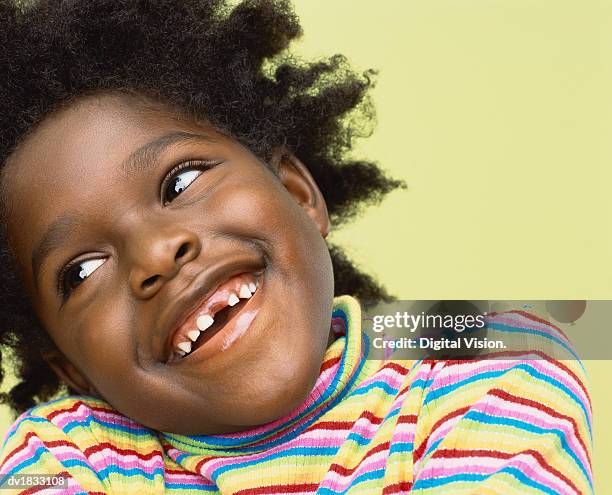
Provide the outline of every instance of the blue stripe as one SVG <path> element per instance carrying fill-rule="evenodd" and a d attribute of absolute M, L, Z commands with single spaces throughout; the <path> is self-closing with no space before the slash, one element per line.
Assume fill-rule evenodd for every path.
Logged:
<path fill-rule="evenodd" d="M 539 435 L 550 434 L 554 434 L 560 440 L 563 451 L 571 457 L 589 482 L 591 484 L 590 476 L 580 460 L 568 444 L 564 432 L 556 428 L 548 429 L 539 427 L 527 422 L 511 418 L 497 416 L 493 417 L 478 411 L 470 410 L 465 416 L 465 418 L 479 422 L 494 425 L 504 425 L 531 432 Z"/>
<path fill-rule="evenodd" d="M 40 423 L 46 423 L 53 424 L 45 418 L 38 417 L 32 416 L 24 416 L 19 422 L 15 424 L 13 429 L 6 437 L 2 447 L 2 451 L 8 442 L 19 430 L 23 425 L 29 422 Z"/>
<path fill-rule="evenodd" d="M 414 380 L 410 386 L 411 389 L 417 389 L 419 388 L 425 390 L 423 389 L 429 388 L 433 383 L 435 378 L 431 378 L 426 380 L 419 378 Z"/>
<path fill-rule="evenodd" d="M 249 466 L 253 466 L 273 460 L 282 458 L 299 457 L 307 456 L 308 457 L 335 456 L 340 448 L 338 447 L 294 447 L 282 451 L 269 454 L 259 459 L 255 459 L 244 461 L 231 465 L 221 466 L 215 469 L 211 476 L 212 480 L 216 482 L 219 476 L 220 476 L 226 472 L 238 469 L 242 469 Z"/>
<path fill-rule="evenodd" d="M 545 339 L 553 341 L 558 344 L 573 356 L 577 360 L 579 361 L 579 357 L 575 352 L 565 341 L 558 337 L 549 333 L 543 331 L 526 328 L 507 325 L 501 323 L 491 322 L 487 324 L 487 328 L 490 328 L 498 330 L 502 332 L 511 333 L 522 333 L 540 336 Z M 554 358 L 554 355 L 549 357 Z M 533 350 L 539 350 L 538 348 Z"/>
<path fill-rule="evenodd" d="M 384 469 L 377 469 L 379 470 L 369 471 L 360 475 L 353 480 L 344 490 L 340 491 L 336 491 L 326 487 L 318 489 L 316 493 L 318 495 L 328 494 L 329 495 L 339 495 L 346 494 L 350 490 L 354 488 L 359 484 L 369 481 L 381 479 L 384 475 L 385 472 Z"/>
<path fill-rule="evenodd" d="M 390 455 L 396 453 L 409 453 L 413 451 L 414 450 L 414 446 L 413 442 L 395 442 L 390 445 L 389 453 Z"/>
<path fill-rule="evenodd" d="M 112 430 L 115 430 L 137 436 L 145 436 L 154 437 L 150 430 L 143 428 L 134 428 L 101 420 L 91 415 L 85 418 L 85 420 L 76 420 L 68 422 L 62 429 L 65 433 L 69 433 L 73 429 L 79 427 L 91 427 L 92 422 L 96 424 Z"/>
<path fill-rule="evenodd" d="M 386 393 L 391 395 L 395 395 L 398 393 L 399 389 L 394 388 L 387 383 L 383 381 L 373 381 L 366 386 L 357 388 L 348 396 L 355 396 L 367 394 L 367 393 L 376 388 L 382 389 Z"/>
<path fill-rule="evenodd" d="M 422 459 L 424 459 L 431 453 L 437 449 L 437 448 L 445 438 L 446 437 L 444 437 L 437 440 L 430 445 L 424 453 L 422 457 Z"/>
<path fill-rule="evenodd" d="M 351 432 L 347 437 L 347 441 L 353 441 L 359 445 L 362 446 L 369 444 L 372 440 L 372 439 L 367 438 L 358 433 L 354 432 Z"/>
<path fill-rule="evenodd" d="M 493 378 L 497 378 L 513 370 L 520 369 L 526 372 L 533 377 L 546 382 L 552 385 L 562 391 L 576 403 L 583 411 L 589 431 L 591 431 L 591 426 L 587 409 L 580 399 L 568 387 L 546 374 L 540 372 L 534 369 L 533 364 L 526 362 L 521 362 L 505 370 L 481 372 L 464 380 L 451 384 L 429 392 L 422 404 L 426 405 L 433 401 L 451 393 L 460 388 L 471 383 Z"/>
<path fill-rule="evenodd" d="M 152 481 L 157 477 L 161 477 L 163 479 L 165 473 L 165 469 L 163 467 L 155 468 L 152 473 L 147 472 L 140 468 L 122 468 L 115 465 L 110 465 L 105 468 L 99 471 L 99 475 L 104 479 L 106 479 L 112 474 L 118 474 L 123 475 L 129 477 L 133 477 L 137 476 L 145 478 Z"/>
<path fill-rule="evenodd" d="M 537 482 L 515 467 L 507 466 L 493 473 L 487 475 L 467 473 L 442 477 L 438 477 L 425 479 L 418 479 L 413 486 L 411 490 L 416 490 L 429 488 L 433 488 L 454 483 L 479 483 L 499 474 L 505 473 L 513 477 L 522 484 L 539 490 L 544 493 L 551 495 L 559 495 L 557 492 L 548 487 Z"/>
<path fill-rule="evenodd" d="M 33 455 L 28 459 L 20 463 L 2 477 L 0 481 L 0 485 L 4 483 L 6 479 L 14 474 L 17 474 L 21 470 L 38 462 L 43 454 L 47 453 L 55 459 L 46 447 L 40 446 L 35 450 Z M 65 461 L 60 461 L 63 466 L 68 467 L 71 465 L 80 465 L 92 472 L 98 479 L 102 480 L 93 468 L 84 462 L 75 460 L 69 460 Z"/>
<path fill-rule="evenodd" d="M 218 487 L 211 485 L 203 485 L 183 483 L 169 483 L 165 482 L 165 489 L 169 489 L 184 490 L 188 489 L 200 491 L 211 492 L 218 492 Z"/>

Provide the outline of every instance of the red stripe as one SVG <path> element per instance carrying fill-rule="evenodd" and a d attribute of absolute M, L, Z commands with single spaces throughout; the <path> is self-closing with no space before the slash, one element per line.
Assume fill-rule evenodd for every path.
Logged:
<path fill-rule="evenodd" d="M 425 452 L 427 443 L 432 434 L 437 430 L 442 424 L 455 417 L 460 416 L 468 412 L 470 408 L 468 407 L 464 407 L 455 410 L 441 418 L 433 425 L 428 434 L 423 440 L 419 446 L 414 450 L 413 458 L 415 462 L 421 458 Z"/>
<path fill-rule="evenodd" d="M 166 474 L 177 475 L 183 475 L 196 478 L 201 481 L 204 481 L 209 484 L 211 483 L 210 480 L 204 478 L 203 480 L 202 476 L 198 473 L 194 473 L 185 469 L 173 469 L 165 468 L 165 472 Z"/>
<path fill-rule="evenodd" d="M 396 483 L 385 486 L 382 493 L 384 495 L 389 495 L 395 493 L 401 493 L 405 492 L 406 493 L 410 492 L 413 485 L 413 482 L 404 481 L 402 482 Z"/>
<path fill-rule="evenodd" d="M 375 425 L 379 425 L 383 420 L 383 418 L 375 415 L 371 412 L 367 410 L 364 410 L 355 423 L 360 419 L 364 418 L 368 420 L 371 424 Z"/>
<path fill-rule="evenodd" d="M 374 447 L 367 451 L 358 463 L 354 467 L 350 468 L 345 467 L 338 464 L 334 463 L 330 466 L 330 470 L 340 475 L 344 476 L 348 476 L 352 474 L 355 470 L 359 468 L 362 463 L 368 458 L 373 455 L 379 452 L 387 450 L 390 448 L 390 442 L 384 442 Z"/>
<path fill-rule="evenodd" d="M 543 360 L 561 369 L 573 378 L 576 384 L 582 391 L 588 401 L 588 408 L 592 411 L 591 399 L 585 385 L 582 381 L 572 370 L 559 360 L 552 359 L 550 356 L 541 351 L 532 350 L 530 353 L 539 357 Z M 436 362 L 443 362 L 444 366 L 436 371 L 438 372 L 460 365 L 478 362 L 485 362 L 491 360 L 499 359 L 503 357 L 524 357 L 525 353 L 522 351 L 507 351 L 503 352 L 489 354 L 496 358 L 481 358 L 458 360 L 442 360 Z M 401 390 L 400 395 L 408 390 L 414 385 L 411 383 Z M 532 361 L 538 361 L 535 359 L 517 359 L 526 363 Z M 432 364 L 436 361 L 428 360 L 424 360 L 421 364 Z"/>
<path fill-rule="evenodd" d="M 430 431 L 430 435 L 438 428 L 443 424 L 449 420 L 453 418 L 464 414 L 468 412 L 471 407 L 467 406 L 466 407 L 460 408 L 453 411 L 444 416 L 436 422 L 433 426 Z"/>
<path fill-rule="evenodd" d="M 84 454 L 88 457 L 95 453 L 108 449 L 112 450 L 114 453 L 122 455 L 132 455 L 137 457 L 142 460 L 149 460 L 155 457 L 161 457 L 162 455 L 160 451 L 156 450 L 149 452 L 145 454 L 138 452 L 132 449 L 126 449 L 120 448 L 107 442 L 102 442 L 104 443 L 97 444 L 87 448 L 84 450 Z"/>
<path fill-rule="evenodd" d="M 52 487 L 45 485 L 40 485 L 34 486 L 20 492 L 19 491 L 19 495 L 31 495 L 44 490 L 50 489 Z M 48 476 L 58 477 L 62 477 L 70 479 L 74 479 L 67 471 L 63 471 L 55 474 L 49 474 Z M 90 495 L 105 495 L 105 492 L 93 492 L 91 491 L 87 493 Z M 82 488 L 79 484 L 78 487 Z"/>
<path fill-rule="evenodd" d="M 48 413 L 45 418 L 50 420 L 61 414 L 69 412 L 75 412 L 81 405 L 90 410 L 95 411 L 107 413 L 117 416 L 121 418 L 128 419 L 123 416 L 118 414 L 117 411 L 111 408 L 98 407 L 87 404 L 82 401 L 78 400 L 71 407 L 54 410 Z"/>
<path fill-rule="evenodd" d="M 537 322 L 551 328 L 555 330 L 565 339 L 567 344 L 571 345 L 571 342 L 565 334 L 563 330 L 550 322 L 530 313 L 525 312 L 520 310 L 514 310 L 506 313 L 514 313 L 519 314 L 523 316 L 527 319 Z M 556 364 L 563 369 L 575 379 L 579 384 L 586 396 L 588 397 L 588 393 L 585 386 L 577 376 L 568 368 L 561 362 L 557 361 Z M 536 354 L 544 358 L 548 357 L 550 361 L 555 361 L 550 359 L 550 356 L 546 356 L 544 353 L 536 352 Z M 490 315 L 495 315 L 501 313 L 490 313 Z M 590 396 L 589 399 L 590 402 Z"/>
<path fill-rule="evenodd" d="M 397 424 L 416 424 L 418 417 L 417 415 L 411 414 L 407 414 L 405 415 L 401 415 L 398 417 Z"/>
<path fill-rule="evenodd" d="M 561 414 L 547 406 L 527 398 L 515 396 L 501 389 L 496 388 L 489 391 L 489 394 L 516 404 L 529 406 L 542 411 L 553 417 L 570 422 L 576 438 L 586 454 L 590 466 L 591 463 L 588 449 L 580 435 L 578 425 L 574 418 Z"/>
<path fill-rule="evenodd" d="M 339 363 L 340 361 L 340 357 L 337 357 L 324 361 L 320 369 L 321 373 L 331 367 Z"/>
<path fill-rule="evenodd" d="M 8 454 L 5 458 L 5 463 L 11 460 L 12 457 L 20 451 L 28 449 L 27 444 L 30 438 L 35 437 L 46 447 L 53 448 L 51 447 L 66 446 L 71 447 L 79 451 L 80 451 L 77 445 L 73 443 L 66 440 L 48 440 L 46 441 L 39 437 L 36 433 L 31 431 L 26 434 L 23 441 Z"/>
<path fill-rule="evenodd" d="M 262 495 L 279 494 L 296 493 L 310 491 L 315 493 L 319 485 L 315 483 L 301 483 L 299 484 L 280 484 L 249 488 L 237 491 L 234 495 Z"/>
<path fill-rule="evenodd" d="M 345 431 L 349 431 L 353 427 L 355 423 L 354 421 L 320 421 L 317 423 L 315 423 L 306 429 L 305 432 L 310 432 L 320 430 Z M 203 458 L 196 464 L 195 469 L 196 472 L 201 472 L 202 466 L 208 462 L 213 461 L 219 458 L 215 456 L 209 456 Z"/>
<path fill-rule="evenodd" d="M 319 430 L 347 430 L 351 429 L 354 425 L 354 421 L 321 421 L 312 425 L 305 430 L 309 432 Z"/>
<path fill-rule="evenodd" d="M 505 313 L 512 313 L 519 314 L 528 319 L 552 328 L 558 332 L 563 338 L 569 342 L 569 340 L 562 329 L 553 324 L 549 321 L 543 319 L 533 314 L 520 310 L 513 310 Z"/>
<path fill-rule="evenodd" d="M 468 450 L 466 449 L 439 449 L 433 454 L 432 458 L 452 458 L 457 459 L 471 457 L 485 457 L 506 460 L 512 459 L 522 454 L 529 455 L 535 459 L 541 467 L 557 478 L 562 480 L 574 489 L 578 493 L 582 493 L 571 480 L 556 469 L 548 464 L 540 452 L 530 449 L 523 450 L 515 453 L 511 453 L 491 450 L 481 449 Z"/>
<path fill-rule="evenodd" d="M 388 362 L 379 369 L 379 372 L 385 369 L 392 369 L 403 375 L 407 374 L 409 370 L 409 368 L 403 366 L 397 363 L 393 362 Z"/>
<path fill-rule="evenodd" d="M 87 457 L 94 453 L 101 451 L 107 448 L 121 455 L 133 455 L 143 460 L 148 460 L 156 456 L 161 456 L 161 452 L 155 451 L 145 454 L 140 453 L 130 449 L 123 449 L 115 446 L 107 442 L 97 444 L 82 450 L 74 443 L 64 439 L 60 440 L 44 440 L 38 436 L 35 432 L 28 432 L 25 436 L 23 442 L 9 453 L 5 458 L 5 461 L 9 461 L 13 455 L 20 451 L 25 449 L 30 438 L 35 437 L 40 440 L 43 445 L 49 449 L 57 447 L 69 447 L 83 453 Z"/>

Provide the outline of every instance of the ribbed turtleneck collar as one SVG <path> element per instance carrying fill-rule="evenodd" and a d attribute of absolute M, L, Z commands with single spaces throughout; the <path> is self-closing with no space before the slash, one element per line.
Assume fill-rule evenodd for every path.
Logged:
<path fill-rule="evenodd" d="M 329 346 L 324 356 L 320 374 L 315 385 L 303 404 L 287 415 L 273 422 L 245 431 L 237 433 L 216 435 L 182 435 L 170 433 L 159 433 L 163 443 L 188 455 L 231 456 L 259 452 L 281 444 L 293 438 L 308 427 L 344 397 L 354 385 L 364 360 L 364 353 L 367 347 L 362 344 L 361 319 L 361 312 L 358 302 L 350 296 L 342 296 L 335 299 L 331 322 L 332 328 L 342 335 Z"/>

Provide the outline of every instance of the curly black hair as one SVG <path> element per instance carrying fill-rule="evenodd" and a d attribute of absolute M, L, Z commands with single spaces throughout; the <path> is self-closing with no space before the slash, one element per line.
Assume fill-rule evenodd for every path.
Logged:
<path fill-rule="evenodd" d="M 275 149 L 284 147 L 306 163 L 325 197 L 333 226 L 338 226 L 354 217 L 364 205 L 378 202 L 385 194 L 404 184 L 387 176 L 375 163 L 347 159 L 354 138 L 366 135 L 374 116 L 368 97 L 374 72 L 356 73 L 342 55 L 307 63 L 287 52 L 288 44 L 302 34 L 298 20 L 287 0 L 247 0 L 234 7 L 227 0 L 0 0 L 0 137 L 0 163 L 4 164 L 22 140 L 47 116 L 84 95 L 109 92 L 135 94 L 205 121 L 245 145 L 266 161 Z M 40 350 L 54 345 L 37 320 L 16 273 L 8 243 L 0 242 L 0 344 L 4 360 L 11 359 L 18 383 L 0 399 L 18 413 L 65 389 L 40 355 Z M 330 245 L 337 294 L 351 294 L 365 301 L 388 300 L 389 294 L 370 276 L 355 267 L 339 247 Z"/>

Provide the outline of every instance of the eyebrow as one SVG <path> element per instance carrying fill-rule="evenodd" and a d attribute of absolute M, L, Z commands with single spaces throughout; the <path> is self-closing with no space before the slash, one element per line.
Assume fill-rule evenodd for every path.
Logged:
<path fill-rule="evenodd" d="M 199 142 L 214 143 L 215 140 L 204 134 L 198 134 L 181 131 L 176 131 L 157 138 L 132 152 L 128 158 L 120 165 L 124 173 L 128 174 L 146 169 L 156 164 L 162 152 L 172 145 L 191 142 Z"/>
<path fill-rule="evenodd" d="M 32 267 L 34 283 L 38 288 L 38 276 L 43 260 L 54 250 L 61 246 L 66 237 L 76 230 L 80 223 L 76 213 L 69 212 L 55 220 L 48 228 L 40 240 L 35 246 L 32 252 Z"/>
<path fill-rule="evenodd" d="M 197 134 L 188 132 L 178 131 L 169 133 L 155 139 L 135 150 L 121 163 L 120 168 L 124 174 L 130 174 L 137 171 L 142 171 L 155 165 L 164 151 L 172 145 L 191 142 L 198 142 L 215 143 L 214 139 L 204 134 Z M 66 237 L 74 232 L 81 223 L 76 212 L 67 212 L 52 223 L 46 230 L 33 249 L 31 259 L 34 284 L 38 287 L 38 277 L 43 261 L 52 252 L 62 245 Z"/>

